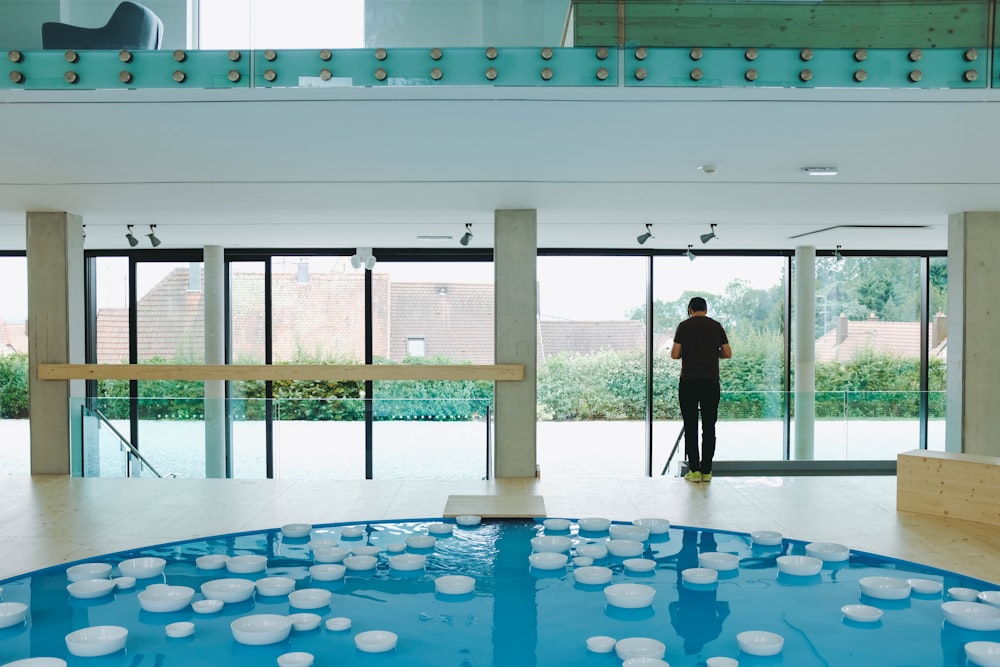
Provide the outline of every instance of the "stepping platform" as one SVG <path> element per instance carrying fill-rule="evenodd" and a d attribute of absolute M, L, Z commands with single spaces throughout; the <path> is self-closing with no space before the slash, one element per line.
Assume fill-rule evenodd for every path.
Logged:
<path fill-rule="evenodd" d="M 996 491 L 1000 486 L 1000 458 L 991 456 L 921 450 L 915 450 L 897 455 L 897 509 L 996 525 L 1000 525 L 1000 498 Z"/>
<path fill-rule="evenodd" d="M 442 517 L 448 518 L 462 515 L 475 515 L 487 518 L 543 518 L 547 516 L 543 497 L 535 495 L 507 494 L 503 495 L 449 495 Z"/>

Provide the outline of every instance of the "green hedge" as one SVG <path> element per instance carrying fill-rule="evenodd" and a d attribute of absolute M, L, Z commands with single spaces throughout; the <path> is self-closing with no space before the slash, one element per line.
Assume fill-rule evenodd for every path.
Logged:
<path fill-rule="evenodd" d="M 28 417 L 29 400 L 28 395 L 28 358 L 26 354 L 13 354 L 0 357 L 0 419 L 24 419 Z"/>

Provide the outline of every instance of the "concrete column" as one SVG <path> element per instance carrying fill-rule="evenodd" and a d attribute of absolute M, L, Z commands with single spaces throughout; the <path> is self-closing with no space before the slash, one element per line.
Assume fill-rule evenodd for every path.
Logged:
<path fill-rule="evenodd" d="M 525 366 L 525 379 L 520 382 L 497 382 L 495 392 L 496 413 L 495 422 L 495 452 L 494 471 L 496 477 L 534 477 L 536 470 L 536 400 L 537 300 L 536 285 L 537 259 L 536 210 L 496 210 L 495 215 L 494 241 L 495 295 L 495 359 L 497 364 L 517 363 Z"/>
<path fill-rule="evenodd" d="M 815 390 L 815 248 L 810 246 L 796 247 L 794 281 L 794 358 L 794 438 L 792 456 L 794 460 L 814 460 Z"/>
<path fill-rule="evenodd" d="M 997 374 L 1000 362 L 1000 293 L 997 289 L 1000 278 L 1000 212 L 966 212 L 949 216 L 948 255 L 948 337 L 946 389 L 946 451 L 993 456 L 1000 456 L 1000 440 L 996 435 L 1000 427 L 1000 413 L 996 406 L 996 396 L 1000 386 Z"/>
<path fill-rule="evenodd" d="M 37 381 L 37 367 L 39 363 L 85 363 L 84 326 L 83 249 L 83 228 L 80 216 L 62 212 L 28 212 L 26 216 L 26 247 L 28 282 L 28 317 L 30 441 L 30 466 L 32 474 L 71 474 L 70 448 L 74 432 L 80 433 L 82 399 L 85 392 L 85 381 Z"/>
<path fill-rule="evenodd" d="M 203 251 L 204 263 L 204 364 L 226 364 L 225 353 L 225 322 L 224 257 L 223 248 L 219 246 L 206 246 Z M 205 478 L 224 478 L 227 472 L 226 436 L 225 381 L 206 381 L 204 385 L 205 395 Z"/>

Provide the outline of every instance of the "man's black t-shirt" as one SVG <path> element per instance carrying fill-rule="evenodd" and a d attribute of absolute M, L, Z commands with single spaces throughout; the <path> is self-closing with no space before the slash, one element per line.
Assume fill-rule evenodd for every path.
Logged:
<path fill-rule="evenodd" d="M 693 316 L 681 322 L 677 327 L 674 337 L 674 342 L 680 344 L 682 364 L 680 378 L 685 379 L 710 379 L 719 380 L 719 354 L 721 346 L 729 343 L 725 330 L 719 322 L 707 316 Z"/>

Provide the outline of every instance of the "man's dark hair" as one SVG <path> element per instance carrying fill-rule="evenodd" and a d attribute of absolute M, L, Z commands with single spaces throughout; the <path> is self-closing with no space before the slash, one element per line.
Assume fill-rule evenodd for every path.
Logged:
<path fill-rule="evenodd" d="M 699 312 L 703 311 L 707 312 L 707 303 L 705 299 L 701 297 L 694 297 L 689 301 L 688 308 L 693 312 Z"/>

